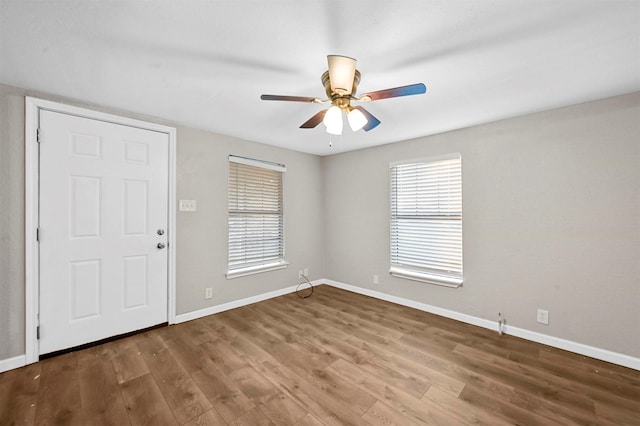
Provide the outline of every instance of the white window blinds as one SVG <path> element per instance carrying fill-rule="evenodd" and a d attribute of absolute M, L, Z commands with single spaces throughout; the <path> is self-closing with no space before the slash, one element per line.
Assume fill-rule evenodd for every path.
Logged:
<path fill-rule="evenodd" d="M 286 266 L 284 259 L 283 177 L 285 166 L 238 157 L 229 156 L 228 217 L 228 278 L 279 268 Z"/>
<path fill-rule="evenodd" d="M 455 155 L 430 161 L 396 164 L 390 166 L 391 193 L 391 274 L 405 278 L 456 287 L 462 285 L 462 197 L 461 156 Z"/>

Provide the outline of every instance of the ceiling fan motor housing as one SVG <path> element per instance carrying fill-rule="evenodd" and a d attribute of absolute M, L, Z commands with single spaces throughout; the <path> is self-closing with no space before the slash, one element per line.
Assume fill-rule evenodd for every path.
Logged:
<path fill-rule="evenodd" d="M 322 83 L 325 88 L 326 95 L 331 99 L 333 105 L 340 107 L 342 109 L 346 109 L 349 105 L 352 94 L 357 92 L 357 88 L 360 81 L 361 75 L 359 71 L 355 69 L 355 72 L 352 87 L 350 93 L 341 93 L 333 92 L 331 88 L 331 84 L 329 71 L 326 71 L 322 74 L 321 79 Z"/>

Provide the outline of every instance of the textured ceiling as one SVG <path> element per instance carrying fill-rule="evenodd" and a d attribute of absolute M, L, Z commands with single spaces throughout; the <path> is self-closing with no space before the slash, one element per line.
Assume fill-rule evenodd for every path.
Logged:
<path fill-rule="evenodd" d="M 324 155 L 409 139 L 553 108 L 640 90 L 640 1 L 501 1 L 302 1 L 14 1 L 0 0 L 0 79 L 2 83 L 156 117 L 213 132 L 315 154 Z M 427 94 L 379 101 L 365 105 L 383 123 L 370 132 L 352 132 L 346 125 L 342 137 L 333 136 L 332 147 L 323 125 L 311 130 L 297 128 L 325 105 L 285 102 L 260 101 L 260 93 L 325 97 L 319 76 L 326 70 L 326 54 L 340 54 L 356 58 L 362 77 L 359 94 L 423 81 L 427 87 Z"/>

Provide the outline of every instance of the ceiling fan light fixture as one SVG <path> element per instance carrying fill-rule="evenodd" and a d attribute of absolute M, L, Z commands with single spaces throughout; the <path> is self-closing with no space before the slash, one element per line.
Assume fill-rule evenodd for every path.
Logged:
<path fill-rule="evenodd" d="M 327 55 L 331 91 L 340 95 L 350 95 L 352 91 L 356 69 L 356 60 L 349 57 L 338 55 Z"/>
<path fill-rule="evenodd" d="M 347 118 L 352 131 L 356 132 L 361 129 L 366 125 L 368 121 L 364 114 L 359 110 L 352 107 L 347 113 Z"/>
<path fill-rule="evenodd" d="M 323 123 L 326 127 L 328 133 L 336 135 L 341 135 L 343 126 L 342 112 L 340 108 L 334 105 L 329 108 L 326 113 L 323 119 Z"/>

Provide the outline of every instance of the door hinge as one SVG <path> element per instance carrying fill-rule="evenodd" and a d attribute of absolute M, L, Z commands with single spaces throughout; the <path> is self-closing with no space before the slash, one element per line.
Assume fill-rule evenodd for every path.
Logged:
<path fill-rule="evenodd" d="M 36 228 L 36 241 L 39 242 L 40 240 L 40 232 L 39 228 Z"/>
<path fill-rule="evenodd" d="M 38 128 L 37 131 L 37 143 L 41 143 L 42 141 L 42 132 L 40 128 Z"/>
<path fill-rule="evenodd" d="M 36 329 L 36 335 L 37 339 L 40 339 L 40 326 L 37 326 Z"/>

